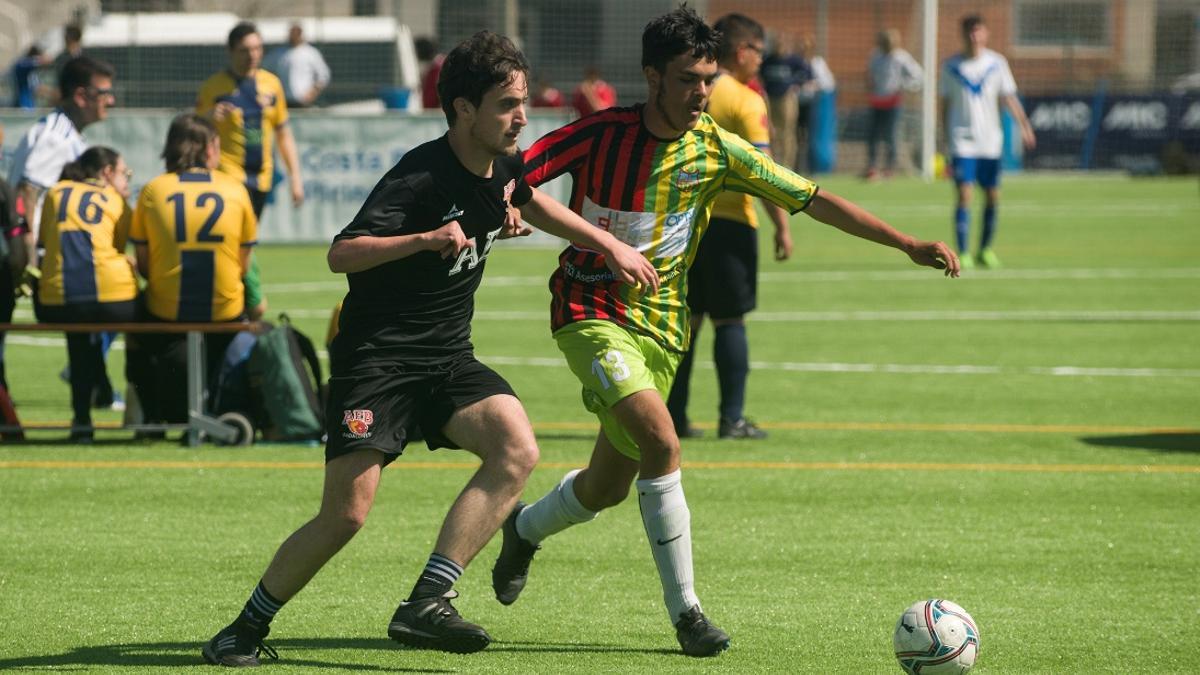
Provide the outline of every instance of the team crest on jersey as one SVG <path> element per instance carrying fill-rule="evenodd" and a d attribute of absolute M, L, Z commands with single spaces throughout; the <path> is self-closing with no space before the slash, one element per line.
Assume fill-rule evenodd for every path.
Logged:
<path fill-rule="evenodd" d="M 506 204 L 510 204 L 511 197 L 515 190 L 516 184 L 515 179 L 511 179 L 505 186 L 503 192 L 503 202 Z"/>
<path fill-rule="evenodd" d="M 680 169 L 677 173 L 675 179 L 675 184 L 678 189 L 682 191 L 688 191 L 698 186 L 701 181 L 702 176 L 701 172 L 691 165 Z"/>
<path fill-rule="evenodd" d="M 373 412 L 368 409 L 357 409 L 353 410 L 344 410 L 343 423 L 347 428 L 348 432 L 343 434 L 344 438 L 359 439 L 371 438 L 372 433 L 368 430 L 373 422 Z"/>
<path fill-rule="evenodd" d="M 265 109 L 273 107 L 276 102 L 276 95 L 268 93 L 260 93 L 256 96 L 259 106 Z"/>

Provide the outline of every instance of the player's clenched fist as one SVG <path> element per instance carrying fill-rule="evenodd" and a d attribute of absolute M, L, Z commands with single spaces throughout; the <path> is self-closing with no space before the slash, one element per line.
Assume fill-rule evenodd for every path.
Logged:
<path fill-rule="evenodd" d="M 470 242 L 463 232 L 458 220 L 452 220 L 436 230 L 429 232 L 429 248 L 438 252 L 443 259 L 458 255 Z"/>

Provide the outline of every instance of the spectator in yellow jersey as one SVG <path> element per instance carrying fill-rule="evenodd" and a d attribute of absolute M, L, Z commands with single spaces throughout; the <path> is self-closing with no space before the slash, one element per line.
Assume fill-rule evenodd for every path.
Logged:
<path fill-rule="evenodd" d="M 205 117 L 188 113 L 176 117 L 170 127 L 163 155 L 168 172 L 148 182 L 139 194 L 129 238 L 135 245 L 138 270 L 147 280 L 145 306 L 148 321 L 183 322 L 218 322 L 242 320 L 245 310 L 245 291 L 242 279 L 248 268 L 251 247 L 256 243 L 257 222 L 246 187 L 216 169 L 220 154 L 220 143 L 215 126 Z M 129 380 L 135 383 L 148 421 L 175 421 L 184 416 L 184 336 L 176 334 L 144 335 L 129 341 Z M 210 380 L 233 333 L 208 335 L 206 340 Z"/>
<path fill-rule="evenodd" d="M 288 123 L 288 110 L 283 87 L 277 76 L 260 68 L 263 58 L 263 41 L 255 25 L 249 22 L 241 22 L 232 29 L 228 37 L 229 67 L 211 76 L 200 88 L 196 104 L 196 112 L 211 119 L 216 124 L 221 140 L 219 170 L 244 183 L 250 195 L 256 218 L 260 217 L 268 194 L 273 185 L 274 152 L 277 145 L 287 174 L 293 203 L 298 206 L 304 201 L 304 192 L 295 141 Z"/>
<path fill-rule="evenodd" d="M 746 193 L 724 192 L 714 203 L 707 234 L 701 241 L 689 277 L 688 305 L 691 312 L 692 344 L 678 367 L 667 405 L 680 438 L 702 435 L 688 421 L 687 408 L 696 337 L 706 314 L 714 328 L 713 356 L 718 377 L 719 397 L 718 437 L 737 439 L 765 439 L 766 433 L 744 416 L 745 395 L 750 363 L 744 316 L 756 307 L 758 251 L 757 216 L 752 198 Z M 769 155 L 771 142 L 766 102 L 747 85 L 757 76 L 763 60 L 764 30 L 759 23 L 742 14 L 729 14 L 713 25 L 722 35 L 718 52 L 718 75 L 711 90 L 707 110 L 714 122 Z M 776 261 L 789 259 L 792 249 L 788 215 L 783 208 L 763 198 L 762 204 L 774 226 L 774 252 Z"/>
<path fill-rule="evenodd" d="M 129 322 L 135 320 L 137 287 L 131 262 L 124 253 L 130 228 L 130 209 L 126 201 L 130 193 L 129 180 L 132 174 L 119 154 L 109 147 L 97 146 L 88 149 L 75 161 L 64 166 L 61 180 L 47 192 L 43 206 L 40 238 L 45 248 L 40 265 L 41 277 L 34 308 L 39 321 L 57 323 L 92 323 Z M 75 442 L 90 442 L 92 438 L 90 410 L 92 395 L 105 371 L 101 335 L 94 333 L 67 333 L 67 342 L 73 415 L 71 437 Z"/>

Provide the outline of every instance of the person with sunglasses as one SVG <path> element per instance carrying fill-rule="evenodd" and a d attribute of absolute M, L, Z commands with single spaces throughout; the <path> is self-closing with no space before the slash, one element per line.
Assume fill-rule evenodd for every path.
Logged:
<path fill-rule="evenodd" d="M 116 71 L 111 64 L 84 55 L 66 62 L 59 75 L 60 106 L 37 121 L 21 138 L 13 154 L 8 184 L 15 186 L 17 222 L 7 235 L 9 239 L 8 270 L 0 270 L 0 296 L 31 295 L 39 264 L 36 245 L 42 205 L 46 192 L 58 182 L 65 165 L 79 158 L 89 146 L 82 133 L 85 128 L 107 118 L 109 107 L 115 104 L 114 85 Z M 97 405 L 114 404 L 119 400 L 103 370 L 95 395 Z M 12 322 L 12 304 L 6 303 L 0 308 L 0 322 Z M 3 334 L 0 332 L 0 385 L 7 387 L 3 365 Z"/>

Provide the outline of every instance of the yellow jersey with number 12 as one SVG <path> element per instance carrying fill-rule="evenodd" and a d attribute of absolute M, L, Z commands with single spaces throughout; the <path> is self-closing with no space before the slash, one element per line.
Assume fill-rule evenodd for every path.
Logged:
<path fill-rule="evenodd" d="M 242 280 L 241 253 L 243 248 L 256 244 L 257 224 L 246 187 L 220 172 L 195 169 L 184 172 L 162 174 L 145 185 L 138 200 L 131 227 L 130 240 L 149 249 L 146 300 L 150 313 L 164 321 L 230 321 L 240 316 L 244 309 L 244 289 Z"/>

